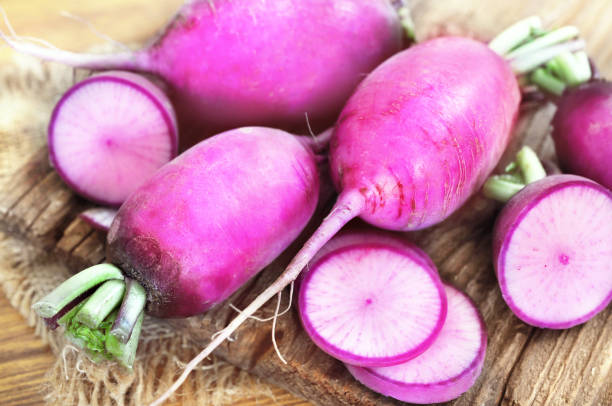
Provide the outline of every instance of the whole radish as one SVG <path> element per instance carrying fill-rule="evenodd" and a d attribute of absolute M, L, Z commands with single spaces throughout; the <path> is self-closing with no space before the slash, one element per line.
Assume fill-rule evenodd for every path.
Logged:
<path fill-rule="evenodd" d="M 564 329 L 588 321 L 612 301 L 612 273 L 609 268 L 612 257 L 612 192 L 591 180 L 576 175 L 556 175 L 546 176 L 534 152 L 526 147 L 517 155 L 517 166 L 520 173 L 501 175 L 490 178 L 484 189 L 492 197 L 508 201 L 498 218 L 495 226 L 493 240 L 493 260 L 502 295 L 514 314 L 528 324 L 542 328 Z"/>
<path fill-rule="evenodd" d="M 176 156 L 178 148 L 178 132 L 174 111 L 166 95 L 154 84 L 140 75 L 128 72 L 111 71 L 92 76 L 78 83 L 65 93 L 54 108 L 48 129 L 48 139 L 50 160 L 61 178 L 77 193 L 90 200 L 104 205 L 118 206 L 159 168 Z"/>
<path fill-rule="evenodd" d="M 318 131 L 331 124 L 347 99 L 364 76 L 387 57 L 400 50 L 402 43 L 402 29 L 397 13 L 390 0 L 196 0 L 187 2 L 159 37 L 142 50 L 108 55 L 79 54 L 47 48 L 4 35 L 4 39 L 15 49 L 45 59 L 62 62 L 72 66 L 96 69 L 126 69 L 158 75 L 166 81 L 179 116 L 182 131 L 190 128 L 187 124 L 218 131 L 245 125 L 269 125 L 286 128 L 304 127 L 305 112 Z"/>
<path fill-rule="evenodd" d="M 319 181 L 314 153 L 299 138 L 280 130 L 260 127 L 248 127 L 225 132 L 200 143 L 164 166 L 129 197 L 119 210 L 109 230 L 106 260 L 110 262 L 83 271 L 65 282 L 35 305 L 34 309 L 52 325 L 64 324 L 68 335 L 79 345 L 95 355 L 122 360 L 136 349 L 132 336 L 137 341 L 138 332 L 134 329 L 145 306 L 147 313 L 159 317 L 185 317 L 201 313 L 225 299 L 280 254 L 298 235 L 312 216 L 318 199 Z"/>
<path fill-rule="evenodd" d="M 399 364 L 417 356 L 427 349 L 435 340 L 443 326 L 447 311 L 446 296 L 436 268 L 426 254 L 414 245 L 392 234 L 371 230 L 351 230 L 335 237 L 326 244 L 310 263 L 301 280 L 298 300 L 300 317 L 306 331 L 314 342 L 324 351 L 336 358 L 353 365 L 368 366 L 385 366 Z"/>
<path fill-rule="evenodd" d="M 374 225 L 393 230 L 416 230 L 442 221 L 465 202 L 470 195 L 479 189 L 499 159 L 509 140 L 520 102 L 520 93 L 515 76 L 507 63 L 484 44 L 470 39 L 455 37 L 443 37 L 419 44 L 392 57 L 372 72 L 359 86 L 341 113 L 330 142 L 330 163 L 332 176 L 340 194 L 331 212 L 289 265 L 283 274 L 251 303 L 189 364 L 177 382 L 153 404 L 158 405 L 180 386 L 190 371 L 228 337 L 254 312 L 296 278 L 321 247 L 350 220 L 358 216 Z"/>
<path fill-rule="evenodd" d="M 587 177 L 607 187 L 612 190 L 612 171 L 610 164 L 612 157 L 612 83 L 600 80 L 590 82 L 566 90 L 557 102 L 558 108 L 553 119 L 553 139 L 555 143 L 555 148 L 562 168 L 568 172 Z"/>
<path fill-rule="evenodd" d="M 464 293 L 453 287 L 444 285 L 448 303 L 448 313 L 443 327 L 433 344 L 422 354 L 404 363 L 392 366 L 367 368 L 346 364 L 349 371 L 354 377 L 372 390 L 405 402 L 424 404 L 447 402 L 458 397 L 465 392 L 476 382 L 483 368 L 487 345 L 487 333 L 482 317 L 473 302 Z"/>

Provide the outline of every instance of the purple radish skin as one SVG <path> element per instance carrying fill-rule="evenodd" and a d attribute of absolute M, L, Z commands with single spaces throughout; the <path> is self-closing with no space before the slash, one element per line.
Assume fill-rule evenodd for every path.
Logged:
<path fill-rule="evenodd" d="M 143 50 L 106 55 L 80 54 L 46 48 L 5 35 L 4 40 L 16 50 L 45 59 L 91 69 L 123 69 L 150 73 L 160 76 L 169 85 L 172 99 L 178 112 L 182 130 L 190 129 L 187 124 L 196 125 L 198 129 L 212 129 L 211 134 L 244 125 L 263 125 L 295 130 L 304 126 L 304 112 L 308 114 L 316 132 L 332 124 L 347 99 L 364 76 L 386 58 L 402 48 L 402 27 L 396 11 L 389 0 L 242 0 L 197 0 L 187 2 L 158 38 Z"/>
<path fill-rule="evenodd" d="M 349 232 L 333 238 L 323 249 L 326 254 L 317 256 L 311 263 L 301 282 L 298 301 L 300 315 L 304 328 L 311 338 L 321 349 L 334 357 L 350 364 L 364 366 L 385 366 L 398 364 L 419 355 L 432 344 L 443 325 L 447 310 L 445 293 L 435 266 L 417 246 L 381 232 Z"/>
<path fill-rule="evenodd" d="M 89 224 L 93 227 L 100 230 L 104 231 L 108 231 L 117 213 L 117 210 L 109 208 L 99 207 L 88 209 L 79 214 L 79 217 Z"/>
<path fill-rule="evenodd" d="M 528 324 L 538 327 L 556 329 L 564 329 L 586 322 L 609 304 L 612 299 L 612 275 L 609 264 L 612 257 L 612 193 L 602 186 L 588 179 L 573 175 L 553 175 L 530 184 L 511 198 L 498 217 L 494 231 L 493 255 L 496 272 L 503 297 L 516 316 Z"/>
<path fill-rule="evenodd" d="M 612 168 L 610 164 L 612 157 L 612 83 L 605 81 L 593 81 L 567 90 L 558 101 L 558 108 L 553 119 L 553 138 L 556 150 L 562 169 L 568 172 L 586 177 L 595 181 L 612 190 Z"/>
<path fill-rule="evenodd" d="M 443 37 L 418 44 L 393 56 L 373 71 L 359 86 L 343 110 L 330 140 L 330 164 L 332 177 L 340 193 L 337 202 L 319 228 L 297 254 L 280 277 L 267 288 L 216 336 L 206 348 L 188 364 L 179 378 L 153 405 L 159 405 L 177 389 L 195 366 L 232 334 L 247 318 L 294 280 L 322 246 L 334 236 L 344 225 L 357 216 L 376 226 L 392 230 L 417 230 L 443 221 L 480 188 L 497 163 L 509 140 L 519 107 L 520 93 L 517 81 L 508 64 L 484 44 L 470 39 L 455 37 Z"/>
<path fill-rule="evenodd" d="M 48 139 L 50 160 L 60 176 L 75 192 L 89 200 L 107 206 L 118 206 L 159 168 L 176 156 L 178 147 L 178 134 L 174 111 L 168 99 L 159 88 L 146 79 L 133 73 L 112 71 L 92 76 L 72 87 L 59 101 L 52 114 L 48 131 Z"/>
<path fill-rule="evenodd" d="M 406 402 L 425 404 L 446 402 L 458 397 L 469 389 L 477 380 L 482 370 L 486 353 L 487 341 L 486 327 L 478 310 L 471 300 L 464 293 L 453 287 L 444 285 L 448 302 L 448 313 L 443 327 L 434 343 L 422 354 L 408 362 L 393 366 L 385 367 L 367 368 L 346 364 L 347 368 L 354 377 L 369 388 L 384 395 Z"/>

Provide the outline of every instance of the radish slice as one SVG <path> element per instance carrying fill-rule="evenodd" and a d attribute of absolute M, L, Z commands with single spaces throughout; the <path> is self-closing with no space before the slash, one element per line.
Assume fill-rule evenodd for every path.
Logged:
<path fill-rule="evenodd" d="M 557 329 L 568 328 L 587 321 L 609 304 L 612 298 L 612 193 L 600 185 L 585 178 L 572 175 L 553 175 L 528 185 L 511 199 L 500 214 L 494 230 L 494 262 L 502 294 L 509 307 L 523 321 L 534 326 Z"/>
<path fill-rule="evenodd" d="M 96 228 L 104 231 L 108 231 L 112 222 L 117 214 L 117 210 L 109 208 L 99 207 L 84 210 L 79 216 L 81 218 L 92 226 Z"/>
<path fill-rule="evenodd" d="M 388 367 L 366 368 L 350 365 L 346 365 L 352 375 L 363 384 L 375 391 L 402 401 L 423 404 L 444 402 L 457 398 L 474 384 L 481 372 L 484 362 L 487 343 L 486 329 L 482 317 L 473 303 L 465 294 L 453 287 L 445 284 L 445 289 L 448 300 L 448 313 L 443 328 L 432 346 L 419 356 L 405 363 Z"/>
<path fill-rule="evenodd" d="M 103 205 L 118 206 L 155 171 L 177 154 L 178 139 L 175 115 L 169 101 L 160 89 L 143 77 L 127 72 L 108 72 L 88 78 L 73 87 L 60 99 L 53 112 L 49 127 L 49 147 L 50 159 L 61 177 L 74 191 L 86 198 Z"/>
<path fill-rule="evenodd" d="M 299 309 L 302 322 L 311 339 L 324 351 L 342 361 L 363 366 L 380 366 L 397 364 L 415 357 L 431 345 L 442 327 L 446 315 L 447 305 L 443 287 L 435 267 L 422 251 L 412 244 L 388 237 L 377 241 L 371 233 L 358 234 L 346 234 L 331 241 L 333 249 L 325 254 L 317 257 L 302 280 L 299 295 Z M 385 243 L 393 239 L 393 244 Z"/>

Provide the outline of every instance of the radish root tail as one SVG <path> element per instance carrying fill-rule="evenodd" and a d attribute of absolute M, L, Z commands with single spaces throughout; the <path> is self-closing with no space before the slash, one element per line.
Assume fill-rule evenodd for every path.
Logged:
<path fill-rule="evenodd" d="M 218 334 L 194 359 L 189 362 L 181 375 L 168 390 L 149 406 L 159 406 L 166 400 L 183 384 L 190 373 L 200 362 L 206 358 L 246 321 L 270 299 L 276 295 L 297 278 L 300 273 L 319 250 L 326 243 L 347 223 L 361 213 L 365 205 L 365 198 L 357 191 L 348 191 L 341 194 L 329 215 L 325 218 L 320 226 L 299 251 L 282 274 L 222 330 Z"/>

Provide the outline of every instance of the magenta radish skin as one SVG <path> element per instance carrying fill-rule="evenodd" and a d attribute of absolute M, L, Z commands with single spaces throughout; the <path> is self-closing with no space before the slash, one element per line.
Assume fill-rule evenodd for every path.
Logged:
<path fill-rule="evenodd" d="M 117 213 L 117 210 L 110 208 L 96 207 L 85 210 L 78 216 L 93 227 L 100 230 L 104 231 L 108 231 Z"/>
<path fill-rule="evenodd" d="M 133 194 L 121 207 L 108 234 L 107 260 L 116 265 L 127 275 L 142 284 L 147 292 L 147 313 L 159 317 L 185 317 L 201 313 L 223 300 L 280 254 L 299 234 L 313 214 L 318 198 L 319 182 L 314 154 L 297 137 L 279 130 L 257 127 L 229 130 L 198 144 L 163 167 Z"/>
<path fill-rule="evenodd" d="M 610 163 L 612 156 L 612 83 L 604 81 L 593 81 L 567 90 L 558 101 L 558 108 L 553 119 L 553 137 L 557 154 L 562 167 L 568 172 L 586 177 L 595 181 L 612 190 L 612 170 Z"/>
<path fill-rule="evenodd" d="M 169 100 L 158 87 L 146 79 L 133 73 L 113 71 L 93 76 L 75 85 L 63 95 L 53 111 L 48 130 L 48 139 L 50 160 L 64 182 L 77 193 L 87 199 L 103 205 L 118 206 L 159 168 L 176 156 L 178 147 L 178 135 L 175 115 Z"/>
<path fill-rule="evenodd" d="M 519 106 L 520 92 L 514 75 L 506 62 L 482 43 L 466 38 L 444 37 L 422 43 L 392 57 L 376 69 L 360 86 L 344 108 L 331 141 L 330 159 L 333 179 L 340 191 L 355 190 L 362 194 L 366 204 L 359 216 L 374 226 L 394 230 L 416 230 L 438 223 L 449 216 L 480 188 L 497 163 L 509 140 Z"/>
<path fill-rule="evenodd" d="M 345 362 L 362 366 L 388 366 L 407 361 L 425 351 L 434 341 L 443 325 L 447 311 L 446 296 L 435 266 L 423 251 L 414 245 L 382 232 L 347 232 L 332 239 L 322 250 L 325 254 L 317 255 L 301 281 L 298 301 L 300 317 L 307 333 L 320 348 L 332 356 Z"/>
<path fill-rule="evenodd" d="M 538 327 L 556 329 L 564 329 L 586 322 L 608 305 L 612 299 L 612 275 L 609 264 L 612 257 L 612 193 L 601 185 L 585 178 L 573 175 L 553 175 L 528 185 L 510 200 L 499 215 L 494 229 L 493 254 L 495 268 L 503 298 L 516 316 L 528 324 Z"/>
<path fill-rule="evenodd" d="M 331 125 L 345 102 L 363 77 L 385 59 L 402 48 L 402 28 L 396 11 L 389 0 L 241 0 L 197 0 L 187 2 L 160 36 L 143 50 L 112 55 L 82 55 L 17 43 L 5 35 L 5 40 L 15 48 L 42 58 L 66 63 L 73 66 L 97 69 L 126 69 L 159 75 L 168 85 L 180 119 L 182 134 L 194 125 L 211 133 L 247 125 L 264 125 L 288 129 L 305 128 L 305 112 L 316 132 Z"/>
<path fill-rule="evenodd" d="M 483 319 L 475 305 L 464 293 L 446 284 L 445 289 L 448 300 L 448 312 L 445 323 L 435 342 L 421 355 L 405 363 L 389 367 L 367 368 L 346 364 L 347 368 L 354 377 L 366 386 L 375 391 L 402 401 L 420 404 L 446 402 L 456 398 L 467 391 L 477 380 L 482 370 L 486 353 L 487 341 L 486 328 Z"/>

